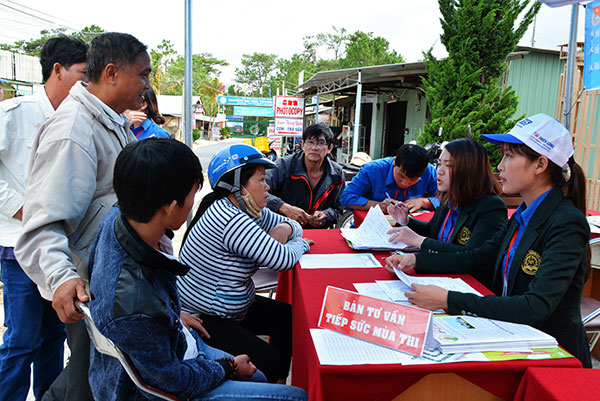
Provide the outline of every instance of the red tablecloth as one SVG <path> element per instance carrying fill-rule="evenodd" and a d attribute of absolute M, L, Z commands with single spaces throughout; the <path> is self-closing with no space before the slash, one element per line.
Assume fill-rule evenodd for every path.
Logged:
<path fill-rule="evenodd" d="M 568 367 L 582 367 L 576 358 L 534 361 L 478 362 L 414 366 L 384 365 L 321 366 L 308 329 L 317 327 L 318 319 L 326 286 L 331 285 L 354 291 L 353 282 L 372 282 L 378 279 L 391 279 L 390 275 L 382 269 L 301 269 L 297 266 L 293 271 L 281 273 L 277 290 L 277 299 L 287 301 L 292 300 L 293 310 L 293 352 L 292 383 L 307 390 L 311 401 L 338 400 L 390 400 L 407 389 L 422 378 L 431 373 L 454 373 L 484 389 L 494 395 L 506 399 L 512 399 L 526 369 L 531 366 Z M 306 230 L 304 236 L 315 241 L 310 253 L 337 253 L 352 252 L 337 230 Z M 489 294 L 488 290 L 468 275 L 452 275 L 452 277 L 461 277 L 480 292 Z M 379 260 L 390 253 L 374 253 Z"/>
<path fill-rule="evenodd" d="M 539 367 L 529 367 L 525 373 L 515 396 L 515 401 L 537 401 L 541 400 L 548 401 L 554 400 L 559 401 L 583 401 L 600 400 L 600 393 L 598 389 L 600 382 L 600 370 L 588 369 L 553 368 Z"/>

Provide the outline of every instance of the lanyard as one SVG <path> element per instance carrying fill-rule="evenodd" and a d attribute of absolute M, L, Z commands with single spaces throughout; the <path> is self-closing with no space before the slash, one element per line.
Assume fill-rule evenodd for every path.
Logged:
<path fill-rule="evenodd" d="M 448 222 L 452 209 L 450 207 L 449 209 L 441 229 L 439 233 L 438 240 L 441 241 L 448 243 L 450 240 L 454 227 L 453 227 L 445 241 L 442 240 L 445 227 L 447 222 Z"/>
<path fill-rule="evenodd" d="M 406 201 L 407 199 L 407 193 L 408 187 L 404 189 L 404 197 L 403 201 Z M 398 189 L 395 194 L 394 197 L 394 199 L 397 199 L 398 195 L 398 194 L 400 190 Z"/>
<path fill-rule="evenodd" d="M 140 135 L 144 132 L 144 128 L 143 127 L 139 127 L 141 128 L 139 132 L 136 136 L 136 139 L 138 139 Z"/>
<path fill-rule="evenodd" d="M 513 235 L 508 247 L 504 264 L 503 273 L 503 289 L 502 296 L 506 296 L 507 294 L 508 280 L 508 276 L 510 269 L 509 263 L 509 259 L 510 253 L 519 231 L 518 227 Z"/>

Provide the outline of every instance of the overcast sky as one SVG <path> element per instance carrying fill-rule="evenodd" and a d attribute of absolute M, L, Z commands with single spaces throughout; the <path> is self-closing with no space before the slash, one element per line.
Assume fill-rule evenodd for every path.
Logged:
<path fill-rule="evenodd" d="M 439 41 L 440 27 L 437 0 L 372 0 L 368 1 L 346 0 L 314 1 L 230 0 L 196 1 L 192 4 L 193 26 L 193 53 L 206 52 L 229 62 L 230 66 L 222 69 L 221 80 L 228 84 L 233 81 L 235 67 L 239 67 L 242 54 L 255 52 L 270 53 L 286 58 L 303 50 L 303 37 L 331 31 L 331 26 L 344 27 L 349 32 L 360 30 L 384 37 L 390 42 L 390 48 L 396 50 L 408 63 L 422 59 L 421 52 L 433 46 L 435 55 L 440 57 L 446 54 Z M 131 33 L 151 48 L 155 47 L 164 39 L 170 40 L 181 55 L 184 50 L 184 0 L 157 1 L 95 0 L 52 0 L 0 0 L 0 43 L 37 37 L 39 30 L 55 26 L 48 21 L 76 29 L 95 24 L 107 31 L 118 31 Z M 571 6 L 552 9 L 544 4 L 536 20 L 535 47 L 557 49 L 557 45 L 568 42 L 571 13 Z M 583 40 L 584 17 L 585 9 L 580 7 L 578 39 Z M 531 25 L 520 44 L 531 46 L 532 31 Z"/>

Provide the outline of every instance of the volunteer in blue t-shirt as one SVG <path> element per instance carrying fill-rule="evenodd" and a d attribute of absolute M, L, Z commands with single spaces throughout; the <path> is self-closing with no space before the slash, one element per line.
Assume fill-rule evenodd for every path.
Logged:
<path fill-rule="evenodd" d="M 404 202 L 411 212 L 421 209 L 435 209 L 441 202 L 436 198 L 437 192 L 437 175 L 435 167 L 428 163 L 428 153 L 423 147 L 411 144 L 405 144 L 400 147 L 395 156 L 376 160 L 365 164 L 347 186 L 340 199 L 342 205 L 357 210 L 367 210 L 379 203 L 383 212 L 387 214 L 387 206 L 392 199 Z"/>

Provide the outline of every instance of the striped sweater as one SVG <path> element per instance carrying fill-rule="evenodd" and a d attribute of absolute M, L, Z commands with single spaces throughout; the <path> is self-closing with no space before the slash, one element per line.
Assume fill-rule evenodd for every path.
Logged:
<path fill-rule="evenodd" d="M 264 208 L 260 219 L 251 218 L 237 207 L 227 197 L 215 201 L 205 212 L 190 232 L 180 254 L 180 262 L 190 267 L 190 271 L 184 276 L 178 278 L 178 287 L 181 298 L 182 310 L 190 313 L 212 315 L 239 320 L 243 319 L 255 296 L 255 289 L 251 277 L 261 265 L 277 271 L 284 271 L 292 268 L 304 252 L 309 251 L 309 244 L 301 238 L 302 228 L 298 223 Z M 267 235 L 276 225 L 285 221 L 292 225 L 293 232 L 287 243 L 283 245 Z"/>

